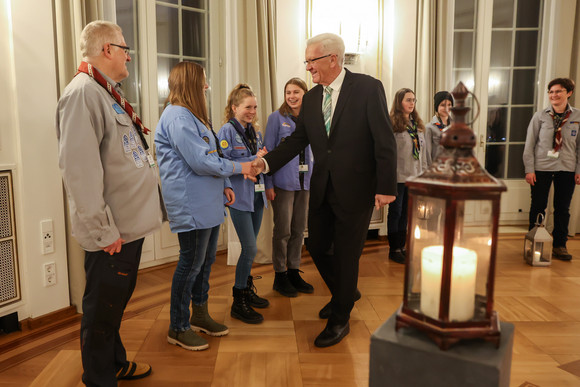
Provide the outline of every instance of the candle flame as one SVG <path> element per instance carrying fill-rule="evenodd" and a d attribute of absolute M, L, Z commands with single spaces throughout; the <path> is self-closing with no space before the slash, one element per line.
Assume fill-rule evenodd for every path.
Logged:
<path fill-rule="evenodd" d="M 419 239 L 421 238 L 420 231 L 419 227 L 417 226 L 416 226 L 414 231 L 414 235 L 415 239 Z"/>
<path fill-rule="evenodd" d="M 487 246 L 491 246 L 492 245 L 492 241 L 491 238 L 489 239 L 487 244 L 489 245 Z"/>

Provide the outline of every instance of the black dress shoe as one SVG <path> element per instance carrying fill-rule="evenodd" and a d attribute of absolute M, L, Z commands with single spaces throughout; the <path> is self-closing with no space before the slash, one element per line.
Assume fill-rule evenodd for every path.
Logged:
<path fill-rule="evenodd" d="M 329 301 L 319 312 L 319 318 L 323 319 L 327 319 L 330 318 L 332 312 L 331 308 L 331 304 Z M 361 294 L 358 288 L 357 288 L 355 292 L 354 300 L 355 302 L 361 299 Z"/>
<path fill-rule="evenodd" d="M 314 342 L 315 346 L 320 347 L 328 347 L 336 344 L 340 342 L 350 331 L 349 326 L 348 321 L 345 325 L 340 325 L 332 324 L 328 323 L 324 330 L 317 337 Z"/>

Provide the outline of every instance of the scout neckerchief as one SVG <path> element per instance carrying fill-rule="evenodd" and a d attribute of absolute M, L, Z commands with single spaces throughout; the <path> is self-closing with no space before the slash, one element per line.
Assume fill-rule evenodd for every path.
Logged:
<path fill-rule="evenodd" d="M 412 151 L 413 156 L 415 160 L 419 160 L 420 143 L 419 145 L 417 126 L 414 120 L 411 119 L 410 124 L 412 125 L 407 125 L 407 131 L 411 137 L 413 146 Z"/>
<path fill-rule="evenodd" d="M 132 107 L 126 99 L 118 93 L 115 89 L 103 76 L 98 70 L 96 72 L 92 65 L 84 61 L 82 61 L 75 76 L 81 73 L 86 73 L 100 85 L 107 90 L 112 97 L 118 102 L 123 109 L 131 118 L 137 130 L 139 136 L 146 150 L 150 149 L 144 137 L 143 133 L 148 134 L 150 130 L 144 126 L 141 120 L 137 115 Z"/>
<path fill-rule="evenodd" d="M 561 131 L 564 124 L 565 124 L 571 113 L 571 110 L 567 110 L 565 114 L 554 113 L 552 109 L 550 109 L 548 114 L 552 117 L 554 129 L 553 146 L 554 152 L 558 152 L 561 147 L 562 143 L 562 136 Z"/>
<path fill-rule="evenodd" d="M 251 153 L 252 155 L 256 155 L 257 151 L 257 138 L 256 133 L 251 123 L 247 125 L 249 126 L 245 130 L 241 125 L 236 119 L 230 119 L 229 122 L 235 129 L 242 139 L 245 145 Z"/>
<path fill-rule="evenodd" d="M 442 121 L 440 116 L 438 114 L 437 116 L 438 122 L 435 122 L 434 124 L 441 132 L 447 126 L 449 126 L 451 122 L 450 118 L 448 118 L 448 125 L 445 125 Z"/>

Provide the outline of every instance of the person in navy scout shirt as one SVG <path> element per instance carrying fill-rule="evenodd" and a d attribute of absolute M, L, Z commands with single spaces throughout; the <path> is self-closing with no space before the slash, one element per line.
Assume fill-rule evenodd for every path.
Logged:
<path fill-rule="evenodd" d="M 270 301 L 257 295 L 251 274 L 252 265 L 257 252 L 257 239 L 262 219 L 263 209 L 266 204 L 265 187 L 263 175 L 258 175 L 255 182 L 240 176 L 235 176 L 230 179 L 236 196 L 236 202 L 229 207 L 231 219 L 241 244 L 241 253 L 236 266 L 235 283 L 233 289 L 233 303 L 231 309 L 231 316 L 246 323 L 255 324 L 263 321 L 263 316 L 252 308 L 266 308 Z M 257 125 L 257 100 L 254 93 L 247 84 L 239 84 L 230 92 L 224 114 L 224 123 L 218 134 L 220 144 L 225 158 L 239 162 L 248 162 L 263 154 L 262 136 Z"/>
<path fill-rule="evenodd" d="M 554 183 L 554 202 L 553 257 L 562 260 L 568 261 L 572 259 L 572 255 L 568 253 L 566 246 L 570 216 L 569 209 L 573 193 L 576 185 L 580 184 L 580 141 L 579 137 L 580 111 L 570 105 L 568 101 L 575 89 L 575 83 L 570 78 L 556 78 L 548 83 L 548 93 L 551 106 L 535 113 L 528 127 L 526 141 L 523 156 L 526 182 L 531 185 L 531 204 L 529 218 L 529 229 L 533 228 L 539 213 L 545 214 L 550 187 Z"/>
<path fill-rule="evenodd" d="M 222 336 L 230 332 L 226 326 L 213 320 L 208 313 L 208 296 L 211 267 L 215 260 L 220 225 L 224 220 L 225 211 L 224 204 L 231 205 L 235 202 L 235 195 L 228 177 L 249 172 L 249 162 L 243 163 L 222 158 L 217 138 L 210 125 L 204 90 L 208 88 L 203 67 L 193 62 L 181 62 L 172 69 L 169 78 L 169 96 L 155 133 L 155 141 L 162 185 L 162 191 L 168 213 L 171 231 L 178 234 L 180 249 L 179 260 L 172 280 L 170 311 L 170 325 L 167 338 L 168 342 L 190 350 L 202 350 L 209 347 L 206 339 L 194 333 L 200 331 L 212 336 Z M 192 306 L 191 319 L 189 309 L 190 302 Z"/>
<path fill-rule="evenodd" d="M 303 239 L 307 213 L 311 174 L 312 174 L 313 159 L 310 146 L 308 146 L 297 156 L 271 176 L 265 176 L 266 190 L 267 199 L 271 202 L 274 215 L 274 224 L 272 242 L 272 258 L 275 274 L 273 289 L 287 297 L 297 297 L 297 292 L 311 293 L 315 290 L 311 285 L 304 281 L 300 275 L 300 265 Z M 305 82 L 299 78 L 292 78 L 286 84 L 284 90 L 284 101 L 279 109 L 271 114 L 268 118 L 264 143 L 266 149 L 273 149 L 293 133 L 296 127 L 296 120 L 301 108 L 303 95 L 308 91 Z"/>
<path fill-rule="evenodd" d="M 453 99 L 450 93 L 446 91 L 438 91 L 434 97 L 434 108 L 435 114 L 430 122 L 425 126 L 425 139 L 427 148 L 427 152 L 432 162 L 436 159 L 439 149 L 442 132 L 449 126 L 451 125 L 450 109 L 453 105 Z"/>

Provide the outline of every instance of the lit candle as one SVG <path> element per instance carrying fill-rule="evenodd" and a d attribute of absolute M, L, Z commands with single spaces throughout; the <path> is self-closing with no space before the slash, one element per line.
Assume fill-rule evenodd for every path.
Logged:
<path fill-rule="evenodd" d="M 541 253 L 538 251 L 534 251 L 534 257 L 533 261 L 535 262 L 539 262 L 541 257 Z"/>
<path fill-rule="evenodd" d="M 472 250 L 460 247 L 454 247 L 451 278 L 449 321 L 468 321 L 474 316 L 475 284 L 477 264 L 477 254 Z M 439 308 L 442 276 L 443 258 L 443 246 L 428 246 L 421 251 L 421 292 L 420 307 L 422 314 L 439 320 Z"/>

